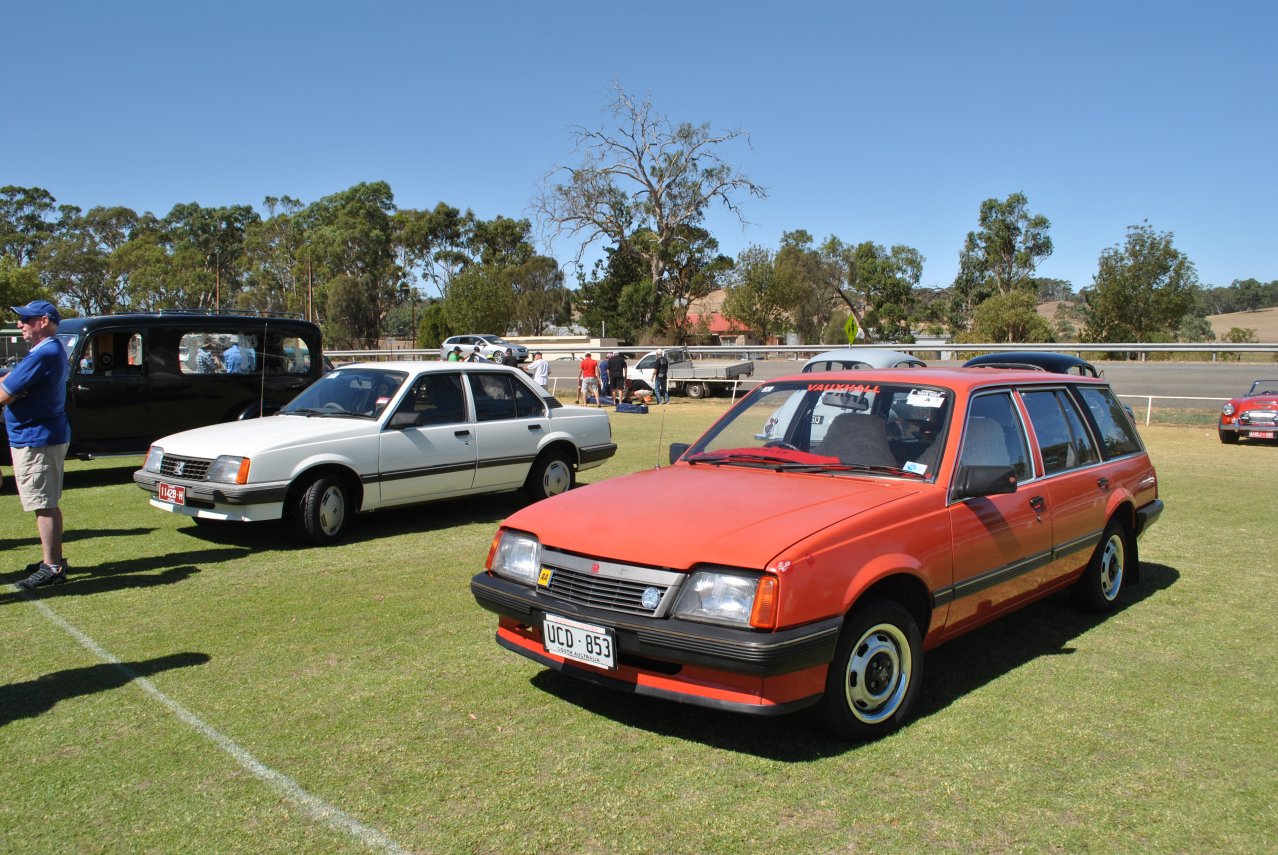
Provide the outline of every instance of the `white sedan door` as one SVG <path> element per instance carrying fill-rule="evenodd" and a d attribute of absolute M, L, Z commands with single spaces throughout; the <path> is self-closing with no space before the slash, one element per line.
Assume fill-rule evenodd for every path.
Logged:
<path fill-rule="evenodd" d="M 545 404 L 537 393 L 517 376 L 503 372 L 477 372 L 469 373 L 477 420 L 475 425 L 479 446 L 479 457 L 474 484 L 477 489 L 496 490 L 517 488 L 523 484 L 549 426 Z"/>
<path fill-rule="evenodd" d="M 380 492 L 382 505 L 402 504 L 461 494 L 469 491 L 474 483 L 478 444 L 473 424 L 468 421 L 460 372 L 433 372 L 419 375 L 381 432 L 380 459 Z"/>

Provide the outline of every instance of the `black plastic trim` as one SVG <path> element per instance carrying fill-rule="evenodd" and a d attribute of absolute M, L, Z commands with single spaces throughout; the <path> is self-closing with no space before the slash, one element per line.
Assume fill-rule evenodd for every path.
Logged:
<path fill-rule="evenodd" d="M 706 667 L 727 672 L 769 677 L 831 662 L 843 622 L 842 615 L 799 627 L 771 632 L 747 630 L 670 618 L 649 618 L 584 607 L 542 595 L 538 590 L 484 572 L 475 576 L 471 583 L 472 594 L 481 607 L 532 626 L 539 626 L 546 612 L 610 627 L 614 630 L 619 652 L 627 655 Z"/>

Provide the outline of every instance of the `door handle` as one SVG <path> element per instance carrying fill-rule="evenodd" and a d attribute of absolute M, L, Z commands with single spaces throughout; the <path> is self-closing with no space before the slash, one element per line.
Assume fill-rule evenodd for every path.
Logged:
<path fill-rule="evenodd" d="M 539 424 L 528 424 L 528 430 L 533 432 L 542 430 L 542 426 Z"/>
<path fill-rule="evenodd" d="M 1029 501 L 1029 506 L 1037 512 L 1042 512 L 1045 508 L 1045 500 L 1040 496 L 1034 496 Z"/>
<path fill-rule="evenodd" d="M 1097 478 L 1098 487 L 1102 490 L 1108 490 L 1110 486 L 1110 482 L 1108 478 L 1104 477 Z"/>
<path fill-rule="evenodd" d="M 467 437 L 471 434 L 469 430 L 457 430 L 453 433 L 458 437 Z"/>

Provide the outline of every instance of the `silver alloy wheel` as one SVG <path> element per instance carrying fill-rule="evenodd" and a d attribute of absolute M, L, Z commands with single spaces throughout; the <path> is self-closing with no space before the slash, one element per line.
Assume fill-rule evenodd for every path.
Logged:
<path fill-rule="evenodd" d="M 1125 543 L 1122 531 L 1116 529 L 1111 531 L 1100 556 L 1100 568 L 1099 581 L 1101 594 L 1106 601 L 1114 601 L 1121 589 L 1125 564 Z"/>
<path fill-rule="evenodd" d="M 908 640 L 902 630 L 890 623 L 882 623 L 869 628 L 857 643 L 848 661 L 848 668 L 845 677 L 845 695 L 849 711 L 859 720 L 867 724 L 876 724 L 892 716 L 900 706 L 910 685 L 912 664 L 912 656 Z"/>
<path fill-rule="evenodd" d="M 317 507 L 317 520 L 320 528 L 326 536 L 333 537 L 340 531 L 344 523 L 346 514 L 345 497 L 341 487 L 335 484 L 330 484 L 323 492 Z"/>
<path fill-rule="evenodd" d="M 561 458 L 554 458 L 549 462 L 544 471 L 542 481 L 542 491 L 547 496 L 560 495 L 571 487 L 573 477 L 571 468 L 569 463 Z"/>

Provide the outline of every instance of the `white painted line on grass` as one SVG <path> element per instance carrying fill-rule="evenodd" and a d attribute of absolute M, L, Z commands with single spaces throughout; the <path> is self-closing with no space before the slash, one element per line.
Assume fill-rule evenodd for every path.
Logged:
<path fill-rule="evenodd" d="M 89 652 L 125 673 L 131 681 L 174 713 L 177 717 L 216 745 L 244 768 L 299 806 L 316 819 L 370 847 L 391 853 L 406 853 L 410 852 L 381 831 L 360 822 L 339 808 L 308 792 L 291 778 L 265 765 L 246 750 L 161 691 L 148 679 L 134 672 L 89 636 L 67 621 L 40 599 L 31 601 L 52 622 L 62 628 Z"/>

